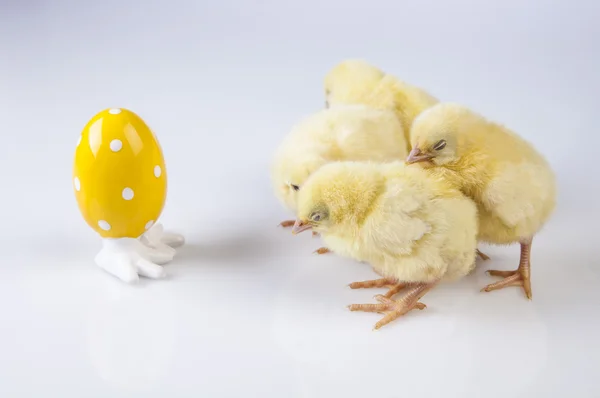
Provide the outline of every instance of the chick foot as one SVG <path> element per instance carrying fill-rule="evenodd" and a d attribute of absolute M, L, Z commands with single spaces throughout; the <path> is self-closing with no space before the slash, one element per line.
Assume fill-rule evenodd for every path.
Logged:
<path fill-rule="evenodd" d="M 490 260 L 490 257 L 486 255 L 486 254 L 482 252 L 478 249 L 476 249 L 476 254 L 484 261 Z"/>
<path fill-rule="evenodd" d="M 491 270 L 487 271 L 488 275 L 503 277 L 504 279 L 498 282 L 485 286 L 481 291 L 489 292 L 511 286 L 520 286 L 523 288 L 528 299 L 531 300 L 532 296 L 530 276 L 531 271 L 530 268 L 530 251 L 532 239 L 530 239 L 521 243 L 521 253 L 519 266 L 517 270 L 511 271 L 505 271 Z"/>
<path fill-rule="evenodd" d="M 390 299 L 408 285 L 404 283 L 399 283 L 395 280 L 386 278 L 381 279 L 364 281 L 360 282 L 354 282 L 348 285 L 351 289 L 372 288 L 380 288 L 385 287 L 389 289 L 385 295 L 377 295 Z"/>
<path fill-rule="evenodd" d="M 163 251 L 148 247 L 142 243 L 139 239 L 129 238 L 119 238 L 115 239 L 103 239 L 103 249 L 95 256 L 95 263 L 101 268 L 125 282 L 129 283 L 133 283 L 139 280 L 138 274 L 153 279 L 158 279 L 165 276 L 165 272 L 163 268 L 160 264 L 165 264 L 172 260 L 173 256 L 170 252 Z"/>
<path fill-rule="evenodd" d="M 378 322 L 374 325 L 374 330 L 377 330 L 396 319 L 414 309 L 422 310 L 426 308 L 426 305 L 418 301 L 425 293 L 434 286 L 431 284 L 418 284 L 405 294 L 403 297 L 396 301 L 390 299 L 381 295 L 377 295 L 375 298 L 381 304 L 353 304 L 347 307 L 352 311 L 374 312 L 385 313 L 385 316 Z"/>

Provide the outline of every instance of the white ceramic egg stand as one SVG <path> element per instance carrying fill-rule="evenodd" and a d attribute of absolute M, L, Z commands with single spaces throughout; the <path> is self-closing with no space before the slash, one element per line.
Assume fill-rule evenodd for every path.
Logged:
<path fill-rule="evenodd" d="M 175 248 L 183 245 L 186 241 L 182 235 L 164 231 L 162 224 L 158 223 L 153 226 L 139 238 L 103 238 L 103 247 L 95 258 L 96 264 L 107 272 L 128 283 L 136 283 L 139 279 L 139 275 L 154 279 L 163 278 L 166 274 L 162 266 L 172 261 L 176 253 Z"/>

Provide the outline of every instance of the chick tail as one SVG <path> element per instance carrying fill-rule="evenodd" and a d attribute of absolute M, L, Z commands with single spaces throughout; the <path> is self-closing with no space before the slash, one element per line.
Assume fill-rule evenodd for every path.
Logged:
<path fill-rule="evenodd" d="M 530 301 L 532 299 L 531 280 L 530 282 L 531 268 L 530 260 L 532 237 L 521 242 L 521 250 L 520 261 L 518 269 L 514 271 L 509 271 L 489 270 L 488 274 L 492 276 L 497 276 L 505 278 L 498 282 L 486 286 L 481 291 L 489 292 L 511 286 L 521 286 L 524 290 L 527 297 Z"/>

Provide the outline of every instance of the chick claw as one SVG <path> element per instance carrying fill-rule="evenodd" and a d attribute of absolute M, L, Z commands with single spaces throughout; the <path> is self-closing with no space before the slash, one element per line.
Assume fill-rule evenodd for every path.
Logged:
<path fill-rule="evenodd" d="M 532 237 L 521 242 L 521 255 L 518 269 L 514 271 L 507 271 L 489 270 L 488 274 L 505 278 L 498 282 L 486 286 L 481 291 L 489 292 L 511 286 L 520 286 L 523 288 L 528 299 L 531 300 L 532 296 L 530 276 L 531 272 L 530 254 L 532 239 Z"/>
<path fill-rule="evenodd" d="M 378 295 L 374 297 L 381 304 L 353 304 L 348 306 L 350 311 L 356 311 L 371 312 L 384 313 L 386 314 L 380 321 L 375 324 L 374 329 L 377 330 L 396 319 L 414 309 L 422 310 L 426 308 L 426 305 L 415 300 L 411 302 L 406 300 L 394 301 L 382 295 Z"/>
<path fill-rule="evenodd" d="M 284 220 L 277 226 L 285 228 L 292 227 L 295 223 L 295 221 L 293 220 Z"/>
<path fill-rule="evenodd" d="M 313 252 L 313 254 L 320 255 L 326 254 L 331 252 L 328 248 L 324 247 L 321 247 Z"/>
<path fill-rule="evenodd" d="M 478 249 L 476 249 L 476 254 L 484 261 L 490 260 L 490 257 L 486 255 L 486 254 L 482 252 Z"/>
<path fill-rule="evenodd" d="M 503 277 L 504 279 L 498 282 L 490 284 L 481 289 L 482 292 L 489 292 L 507 287 L 517 286 L 521 286 L 524 290 L 528 299 L 531 299 L 532 297 L 531 287 L 529 275 L 526 275 L 521 268 L 513 271 L 506 271 L 490 270 L 486 272 L 490 275 L 493 276 Z"/>
<path fill-rule="evenodd" d="M 408 285 L 404 283 L 399 283 L 392 279 L 383 278 L 381 279 L 364 281 L 360 282 L 354 282 L 348 285 L 351 289 L 370 288 L 379 288 L 386 287 L 390 289 L 383 297 L 390 299 Z"/>

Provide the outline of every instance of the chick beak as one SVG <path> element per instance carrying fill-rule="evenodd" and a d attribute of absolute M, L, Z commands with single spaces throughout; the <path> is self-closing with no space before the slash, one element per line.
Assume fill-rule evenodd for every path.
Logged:
<path fill-rule="evenodd" d="M 405 162 L 409 164 L 430 160 L 434 157 L 432 155 L 423 153 L 418 147 L 414 147 L 411 151 Z"/>
<path fill-rule="evenodd" d="M 292 229 L 292 234 L 295 235 L 306 230 L 308 230 L 312 228 L 312 226 L 306 222 L 297 219 Z"/>

